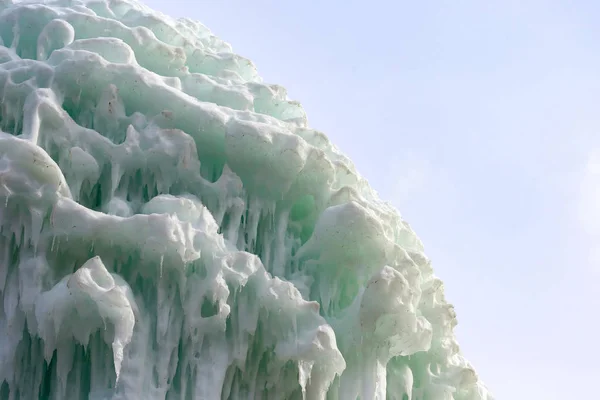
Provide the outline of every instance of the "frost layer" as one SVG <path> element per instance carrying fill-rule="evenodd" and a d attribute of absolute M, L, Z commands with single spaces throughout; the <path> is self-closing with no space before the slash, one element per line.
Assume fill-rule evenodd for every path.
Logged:
<path fill-rule="evenodd" d="M 0 2 L 0 301 L 0 399 L 312 399 L 469 400 L 492 399 L 460 352 L 452 331 L 456 323 L 453 307 L 444 300 L 442 283 L 434 275 L 419 240 L 395 210 L 381 201 L 351 164 L 321 133 L 308 127 L 304 110 L 279 86 L 262 83 L 252 63 L 239 56 L 201 24 L 187 19 L 175 21 L 132 1 L 62 1 L 41 4 Z"/>

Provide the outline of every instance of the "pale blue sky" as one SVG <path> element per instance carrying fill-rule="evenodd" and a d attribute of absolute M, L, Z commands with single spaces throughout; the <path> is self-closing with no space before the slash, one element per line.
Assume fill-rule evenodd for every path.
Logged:
<path fill-rule="evenodd" d="M 235 52 L 253 60 L 266 81 L 287 87 L 291 97 L 303 103 L 312 126 L 325 132 L 352 160 L 383 198 L 394 203 L 422 239 L 438 275 L 445 281 L 447 298 L 456 306 L 459 322 L 457 334 L 463 350 L 498 399 L 515 400 L 596 399 L 599 360 L 600 251 L 594 249 L 600 238 L 600 40 L 600 3 L 595 1 L 513 0 L 442 0 L 418 3 L 398 0 L 342 1 L 145 0 L 148 5 L 167 14 L 198 19 L 233 46 Z"/>

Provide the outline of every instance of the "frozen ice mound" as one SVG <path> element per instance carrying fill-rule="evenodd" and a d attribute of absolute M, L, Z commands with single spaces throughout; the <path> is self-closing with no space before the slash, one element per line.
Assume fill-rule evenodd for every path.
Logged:
<path fill-rule="evenodd" d="M 0 399 L 300 399 L 479 400 L 492 399 L 469 363 L 463 357 L 453 334 L 456 319 L 452 306 L 445 301 L 442 282 L 435 277 L 420 241 L 395 209 L 380 200 L 347 158 L 321 133 L 310 128 L 301 105 L 289 99 L 283 87 L 262 83 L 251 61 L 239 56 L 200 23 L 186 19 L 174 20 L 131 0 L 68 0 L 39 3 L 1 0 L 0 11 Z"/>

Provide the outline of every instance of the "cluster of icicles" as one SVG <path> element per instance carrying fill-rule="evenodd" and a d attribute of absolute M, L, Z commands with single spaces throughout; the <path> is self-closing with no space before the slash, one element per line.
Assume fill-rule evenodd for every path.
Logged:
<path fill-rule="evenodd" d="M 176 21 L 131 0 L 56 1 L 40 3 L 1 1 L 0 7 L 0 399 L 236 399 L 487 400 L 492 398 L 461 354 L 454 337 L 455 316 L 415 234 L 395 210 L 380 200 L 348 160 L 323 134 L 308 127 L 303 109 L 279 86 L 262 83 L 251 62 L 232 53 L 230 46 L 212 35 L 202 24 L 185 19 Z"/>

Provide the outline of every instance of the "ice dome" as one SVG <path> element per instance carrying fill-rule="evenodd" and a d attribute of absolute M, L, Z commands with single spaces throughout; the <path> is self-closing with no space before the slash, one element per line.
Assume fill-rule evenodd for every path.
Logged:
<path fill-rule="evenodd" d="M 0 354 L 0 399 L 236 399 L 487 400 L 492 398 L 461 353 L 453 332 L 457 320 L 418 238 L 394 208 L 380 200 L 352 164 L 322 133 L 310 128 L 300 103 L 290 100 L 282 86 L 263 83 L 252 62 L 233 53 L 232 48 L 199 23 L 188 19 L 174 20 L 133 0 L 18 2 L 4 0 L 0 2 Z"/>

